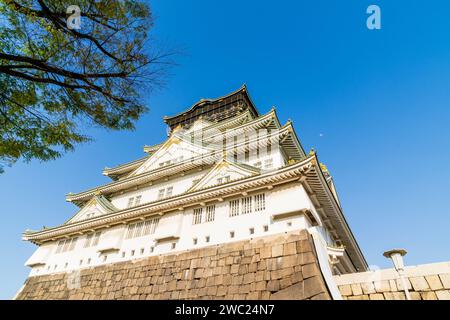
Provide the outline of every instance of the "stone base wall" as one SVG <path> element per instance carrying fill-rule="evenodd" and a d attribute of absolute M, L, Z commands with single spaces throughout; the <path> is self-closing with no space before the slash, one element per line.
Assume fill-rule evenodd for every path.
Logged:
<path fill-rule="evenodd" d="M 83 269 L 77 272 L 29 277 L 15 299 L 331 299 L 320 270 L 311 237 L 305 229 L 297 232 L 274 236 L 265 237 L 171 254 Z"/>
<path fill-rule="evenodd" d="M 397 271 L 393 269 L 387 269 L 383 270 L 360 273 L 349 274 L 335 277 L 339 289 L 344 299 L 351 300 L 406 300 L 406 295 L 404 291 L 404 287 Z M 405 280 L 405 284 L 410 294 L 411 300 L 450 300 L 450 262 L 430 264 L 406 267 L 404 276 Z"/>

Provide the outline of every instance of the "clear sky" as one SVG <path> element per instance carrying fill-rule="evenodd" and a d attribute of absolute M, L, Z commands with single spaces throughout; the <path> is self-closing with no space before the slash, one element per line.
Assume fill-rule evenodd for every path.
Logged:
<path fill-rule="evenodd" d="M 157 20 L 153 36 L 161 44 L 184 49 L 176 59 L 179 66 L 173 67 L 165 88 L 148 95 L 149 113 L 140 120 L 135 132 L 110 132 L 93 129 L 90 133 L 96 141 L 79 147 L 59 160 L 46 163 L 18 163 L 0 176 L 2 226 L 0 234 L 0 298 L 11 298 L 27 277 L 28 269 L 23 264 L 36 247 L 21 240 L 21 233 L 27 228 L 34 229 L 61 224 L 77 211 L 76 206 L 65 202 L 65 195 L 109 182 L 100 172 L 106 166 L 114 166 L 143 156 L 142 145 L 159 143 L 167 137 L 162 117 L 182 111 L 201 98 L 212 98 L 226 94 L 246 83 L 259 111 L 266 112 L 275 105 L 282 122 L 292 119 L 305 149 L 315 148 L 321 161 L 325 163 L 333 175 L 346 217 L 369 263 L 383 268 L 392 265 L 382 255 L 383 251 L 396 247 L 407 248 L 406 265 L 450 261 L 450 150 L 449 146 L 450 94 L 450 2 L 446 0 L 372 0 L 220 1 L 202 0 L 190 1 L 160 0 L 151 2 Z M 370 31 L 366 28 L 366 8 L 371 4 L 378 4 L 382 11 L 382 30 Z"/>

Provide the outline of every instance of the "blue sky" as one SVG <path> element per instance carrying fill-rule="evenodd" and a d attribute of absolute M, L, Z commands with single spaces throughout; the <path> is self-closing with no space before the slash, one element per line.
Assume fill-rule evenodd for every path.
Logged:
<path fill-rule="evenodd" d="M 165 88 L 151 94 L 146 98 L 151 111 L 139 121 L 135 132 L 111 132 L 93 129 L 89 133 L 96 141 L 81 146 L 61 159 L 46 163 L 18 163 L 0 176 L 2 226 L 0 234 L 0 251 L 3 257 L 0 266 L 0 298 L 10 299 L 26 278 L 28 269 L 22 265 L 34 249 L 33 245 L 21 241 L 21 234 L 26 228 L 37 229 L 62 223 L 78 209 L 65 201 L 65 194 L 84 190 L 108 182 L 100 171 L 106 166 L 112 166 L 143 156 L 142 145 L 159 143 L 165 139 L 164 115 L 172 115 L 188 107 L 199 99 L 220 96 L 232 91 L 246 83 L 259 111 L 266 112 L 274 105 L 283 123 L 291 118 L 305 149 L 315 148 L 321 161 L 327 165 L 334 177 L 347 219 L 369 263 L 383 267 L 391 266 L 381 252 L 396 247 L 407 248 L 406 264 L 418 264 L 450 260 L 449 240 L 450 214 L 450 156 L 448 123 L 450 119 L 450 81 L 449 2 L 445 0 L 421 1 L 343 0 L 289 1 L 189 1 L 161 0 L 151 2 L 157 20 L 153 35 L 157 43 L 184 49 L 176 59 L 179 66 L 172 68 Z M 366 28 L 366 8 L 371 4 L 378 4 L 382 11 L 382 30 L 370 31 Z"/>

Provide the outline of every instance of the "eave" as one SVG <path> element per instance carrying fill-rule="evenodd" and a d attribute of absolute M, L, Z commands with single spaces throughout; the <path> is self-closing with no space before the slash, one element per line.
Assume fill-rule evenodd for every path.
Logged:
<path fill-rule="evenodd" d="M 283 184 L 290 181 L 298 181 L 299 177 L 314 164 L 311 157 L 301 162 L 284 167 L 276 171 L 237 180 L 224 185 L 214 186 L 200 190 L 186 193 L 168 198 L 144 204 L 136 207 L 119 210 L 116 212 L 90 219 L 63 225 L 34 232 L 28 231 L 23 234 L 23 240 L 37 242 L 52 241 L 59 237 L 66 237 L 71 235 L 106 227 L 118 224 L 152 215 L 161 215 L 165 213 L 201 203 L 211 201 L 211 199 L 229 197 L 241 193 L 250 189 L 259 189 L 264 188 L 269 185 Z"/>
<path fill-rule="evenodd" d="M 229 94 L 213 99 L 202 99 L 194 104 L 188 109 L 173 116 L 166 116 L 163 118 L 164 122 L 168 124 L 172 129 L 180 121 L 185 121 L 196 117 L 195 113 L 197 108 L 202 108 L 208 105 L 218 104 L 231 98 L 236 95 L 243 94 L 246 99 L 249 103 L 249 109 L 255 117 L 259 116 L 259 113 L 256 108 L 248 92 L 245 84 L 237 90 Z M 181 119 L 178 122 L 177 119 Z"/>
<path fill-rule="evenodd" d="M 144 204 L 140 206 L 123 210 L 88 220 L 82 221 L 34 232 L 27 232 L 23 233 L 23 239 L 39 244 L 49 241 L 53 241 L 59 238 L 125 223 L 132 221 L 179 210 L 219 199 L 223 202 L 223 199 L 250 192 L 254 192 L 266 189 L 270 189 L 277 185 L 295 182 L 301 184 L 309 195 L 320 217 L 322 223 L 326 225 L 338 242 L 344 246 L 355 268 L 360 271 L 368 270 L 367 263 L 349 227 L 341 209 L 333 195 L 326 181 L 318 161 L 317 157 L 314 153 L 302 161 L 287 166 L 275 171 L 245 178 L 228 183 L 178 195 L 166 199 Z"/>
<path fill-rule="evenodd" d="M 208 135 L 206 130 L 204 134 L 206 141 L 210 140 L 214 141 L 219 136 L 223 136 L 225 139 L 234 136 L 238 136 L 250 130 L 257 130 L 263 128 L 275 129 L 279 129 L 281 126 L 277 116 L 274 107 L 268 113 L 264 115 L 250 121 L 242 124 L 235 127 L 229 129 L 234 129 L 226 132 L 217 133 L 212 135 Z"/>
<path fill-rule="evenodd" d="M 125 174 L 137 168 L 145 162 L 150 156 L 151 155 L 147 155 L 147 156 L 141 158 L 133 161 L 128 162 L 112 168 L 105 168 L 102 173 L 104 175 L 113 178 L 113 179 L 117 176 Z"/>
<path fill-rule="evenodd" d="M 147 145 L 144 146 L 143 151 L 148 154 L 150 155 L 157 151 L 163 144 L 164 143 L 160 143 L 158 144 L 149 146 Z"/>
<path fill-rule="evenodd" d="M 243 122 L 248 119 L 250 114 L 248 110 L 241 114 L 235 117 L 208 127 L 204 128 L 201 130 L 204 135 L 208 136 L 208 132 L 214 132 L 234 128 L 240 132 L 244 129 L 252 128 L 255 129 L 262 126 L 260 124 L 269 119 L 273 119 L 275 128 L 279 128 L 280 124 L 274 108 L 272 108 L 268 113 L 249 122 Z M 149 155 L 139 159 L 111 168 L 105 168 L 102 173 L 104 175 L 116 180 L 126 177 L 126 174 L 130 173 L 135 170 L 151 157 L 151 155 L 159 149 L 164 143 L 151 146 L 144 146 L 144 152 L 148 153 Z M 227 136 L 231 134 L 235 134 L 233 129 Z M 212 135 L 210 138 L 216 137 L 216 135 Z M 191 134 L 195 134 L 195 130 Z"/>
<path fill-rule="evenodd" d="M 245 124 L 252 120 L 252 115 L 248 109 L 240 114 L 234 117 L 215 123 L 211 125 L 198 130 L 193 130 L 189 133 L 191 134 L 199 131 L 203 133 L 202 134 L 206 135 L 210 132 L 224 131 L 224 130 L 237 127 L 238 126 Z M 259 118 L 254 118 L 257 119 Z"/>
<path fill-rule="evenodd" d="M 314 157 L 316 162 L 313 170 L 309 171 L 307 175 L 301 178 L 300 181 L 311 199 L 316 209 L 322 217 L 322 222 L 331 230 L 331 234 L 343 245 L 345 246 L 351 261 L 358 272 L 364 271 L 368 269 L 368 265 L 356 240 L 346 220 L 341 207 L 332 192 L 329 185 L 326 180 L 315 153 L 314 153 L 308 157 Z"/>
<path fill-rule="evenodd" d="M 156 180 L 182 172 L 191 170 L 199 167 L 198 161 L 200 161 L 206 165 L 212 165 L 222 158 L 223 153 L 221 149 L 207 154 L 203 154 L 199 156 L 185 160 L 185 161 L 147 172 L 142 173 L 138 175 L 126 177 L 117 181 L 114 181 L 102 186 L 97 187 L 77 194 L 71 194 L 67 195 L 66 200 L 79 205 L 88 200 L 96 193 L 109 194 L 134 187 L 138 187 Z M 278 139 L 282 144 L 287 143 L 285 139 L 288 136 L 293 132 L 292 124 L 288 123 L 277 132 L 270 134 L 263 142 L 259 141 L 259 145 L 261 146 L 270 142 L 275 143 Z M 226 149 L 229 152 L 235 150 L 238 152 L 243 152 L 247 147 L 246 142 L 244 141 L 236 145 Z M 300 150 L 298 150 L 298 156 L 291 155 L 292 159 L 296 160 L 300 160 L 304 157 Z M 258 144 L 257 139 L 253 139 L 248 142 L 250 146 Z"/>

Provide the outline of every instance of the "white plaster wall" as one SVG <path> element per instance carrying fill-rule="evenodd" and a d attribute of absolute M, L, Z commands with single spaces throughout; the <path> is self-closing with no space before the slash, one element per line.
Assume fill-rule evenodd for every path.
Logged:
<path fill-rule="evenodd" d="M 193 207 L 182 211 L 175 211 L 161 216 L 154 234 L 132 239 L 125 239 L 127 225 L 121 225 L 102 231 L 99 243 L 96 247 L 83 248 L 87 235 L 80 236 L 74 250 L 56 254 L 57 241 L 50 245 L 51 249 L 46 261 L 46 267 L 32 268 L 31 275 L 59 272 L 66 272 L 71 270 L 120 261 L 130 260 L 155 255 L 192 249 L 210 245 L 237 241 L 296 230 L 306 229 L 312 226 L 304 215 L 297 215 L 289 218 L 273 220 L 271 216 L 275 213 L 290 212 L 312 206 L 311 202 L 300 184 L 296 183 L 289 186 L 275 188 L 271 190 L 260 191 L 265 193 L 266 210 L 254 213 L 254 201 L 252 204 L 253 212 L 232 217 L 229 216 L 229 202 L 233 198 L 220 202 L 215 202 L 215 221 L 193 225 Z M 104 260 L 104 254 L 100 254 L 98 250 L 108 247 L 115 247 L 119 249 L 114 252 L 108 252 L 106 260 Z M 179 235 L 179 239 L 166 242 L 158 243 L 154 239 Z M 234 238 L 230 238 L 230 230 L 235 232 Z M 206 243 L 206 236 L 210 236 L 210 242 Z M 194 238 L 198 239 L 197 245 L 192 242 Z M 264 225 L 268 225 L 268 231 L 264 231 Z M 250 234 L 250 228 L 254 228 L 254 234 Z M 207 210 L 203 209 L 203 220 Z M 172 243 L 176 243 L 176 247 L 172 250 Z"/>
<path fill-rule="evenodd" d="M 141 195 L 141 204 L 158 200 L 158 193 L 160 189 L 164 189 L 170 186 L 173 186 L 173 195 L 182 194 L 192 187 L 194 180 L 200 179 L 210 171 L 208 170 L 204 170 L 191 173 L 183 176 L 179 175 L 174 177 L 168 177 L 168 181 L 158 181 L 153 185 L 139 189 L 134 191 L 130 191 L 121 195 L 114 196 L 111 200 L 112 204 L 119 209 L 123 209 L 127 208 L 129 198 Z M 284 160 L 279 150 L 272 150 L 271 154 L 259 157 L 256 157 L 256 154 L 250 156 L 248 161 L 242 161 L 246 164 L 253 165 L 258 162 L 262 162 L 263 173 L 265 169 L 264 164 L 267 159 L 273 159 L 273 168 L 268 170 L 274 170 L 280 167 L 284 166 Z M 230 161 L 233 160 L 231 156 Z"/>
<path fill-rule="evenodd" d="M 193 181 L 199 179 L 204 176 L 207 172 L 207 170 L 190 173 L 183 176 L 180 175 L 176 177 L 172 177 L 166 181 L 159 181 L 153 185 L 136 190 L 127 192 L 121 195 L 117 195 L 111 199 L 112 204 L 119 209 L 123 209 L 127 208 L 129 198 L 134 197 L 141 195 L 141 204 L 142 204 L 158 200 L 158 194 L 160 189 L 165 189 L 171 186 L 173 187 L 173 195 L 181 194 L 187 191 L 193 185 Z"/>

